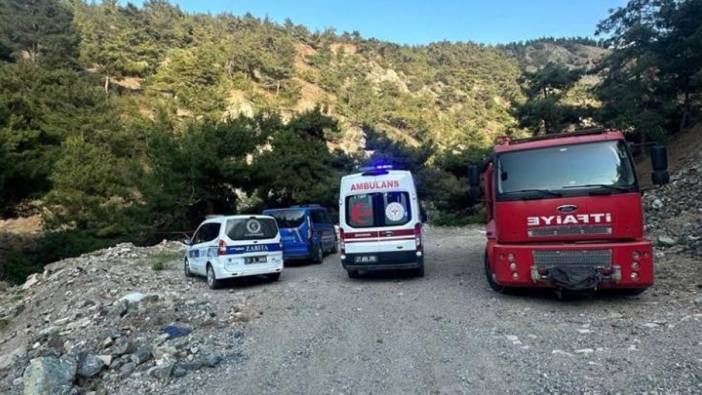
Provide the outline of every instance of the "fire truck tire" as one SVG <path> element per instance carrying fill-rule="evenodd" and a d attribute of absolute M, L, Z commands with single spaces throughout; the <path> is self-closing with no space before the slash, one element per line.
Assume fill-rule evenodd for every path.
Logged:
<path fill-rule="evenodd" d="M 622 295 L 629 296 L 635 296 L 639 295 L 644 292 L 648 288 L 627 288 L 623 289 L 618 289 L 617 292 L 618 293 Z"/>
<path fill-rule="evenodd" d="M 418 268 L 414 269 L 414 273 L 415 277 L 424 277 L 425 275 L 425 268 L 423 262 Z"/>
<path fill-rule="evenodd" d="M 500 285 L 495 282 L 493 278 L 493 274 L 489 267 L 487 256 L 487 251 L 484 256 L 484 263 L 486 279 L 488 283 L 488 284 L 492 290 L 499 293 L 503 293 L 507 291 L 506 287 Z"/>

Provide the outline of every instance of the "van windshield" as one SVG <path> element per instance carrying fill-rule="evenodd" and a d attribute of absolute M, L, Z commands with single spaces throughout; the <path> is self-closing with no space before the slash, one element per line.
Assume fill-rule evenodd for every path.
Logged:
<path fill-rule="evenodd" d="M 398 226 L 408 223 L 411 218 L 411 208 L 409 196 L 408 192 L 385 192 L 383 193 L 374 193 L 353 195 L 346 197 L 346 221 L 349 226 L 357 228 Z"/>
<path fill-rule="evenodd" d="M 268 218 L 243 218 L 231 219 L 227 221 L 226 230 L 227 236 L 232 240 L 258 240 L 275 238 L 278 233 L 278 228 L 275 220 Z"/>
<path fill-rule="evenodd" d="M 305 210 L 299 209 L 291 209 L 287 210 L 278 210 L 267 213 L 275 218 L 277 222 L 279 227 L 284 228 L 297 228 L 304 222 L 305 218 Z"/>

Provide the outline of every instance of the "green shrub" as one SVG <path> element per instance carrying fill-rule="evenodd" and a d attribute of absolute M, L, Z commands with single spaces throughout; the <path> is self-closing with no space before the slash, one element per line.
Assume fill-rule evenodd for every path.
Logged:
<path fill-rule="evenodd" d="M 149 259 L 150 266 L 153 271 L 161 271 L 167 269 L 167 264 L 176 261 L 180 258 L 180 254 L 176 252 L 164 252 L 151 256 Z"/>
<path fill-rule="evenodd" d="M 20 284 L 24 282 L 29 275 L 40 270 L 42 266 L 33 261 L 27 256 L 18 251 L 11 251 L 5 258 L 5 262 L 0 267 L 0 280 L 6 281 L 13 284 Z"/>

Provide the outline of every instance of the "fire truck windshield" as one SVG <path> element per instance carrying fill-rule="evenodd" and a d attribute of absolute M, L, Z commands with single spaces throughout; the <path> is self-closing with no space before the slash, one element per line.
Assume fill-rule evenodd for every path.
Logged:
<path fill-rule="evenodd" d="M 531 198 L 545 198 L 557 196 L 569 196 L 587 194 L 606 194 L 638 191 L 632 164 L 624 142 L 620 141 L 605 141 L 603 142 L 564 145 L 519 151 L 505 152 L 497 157 L 497 168 L 496 175 L 498 200 L 513 200 Z"/>

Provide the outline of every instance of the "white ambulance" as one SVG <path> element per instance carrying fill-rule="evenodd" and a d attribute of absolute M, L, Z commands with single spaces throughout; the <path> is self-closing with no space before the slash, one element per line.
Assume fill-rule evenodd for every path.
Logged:
<path fill-rule="evenodd" d="M 377 166 L 360 173 L 346 176 L 341 179 L 339 209 L 341 262 L 351 278 L 356 278 L 361 274 L 370 271 L 392 269 L 405 269 L 412 270 L 416 276 L 424 276 L 424 256 L 422 236 L 422 224 L 424 217 L 412 175 L 409 171 L 393 170 L 386 166 Z"/>

